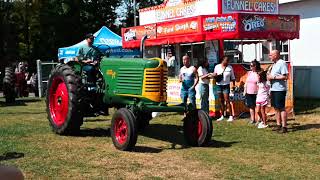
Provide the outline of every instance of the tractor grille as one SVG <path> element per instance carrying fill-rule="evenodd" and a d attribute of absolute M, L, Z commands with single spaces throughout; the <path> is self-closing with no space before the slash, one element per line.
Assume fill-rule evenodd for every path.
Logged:
<path fill-rule="evenodd" d="M 168 72 L 167 71 L 155 70 L 146 70 L 146 75 L 145 92 L 161 92 L 161 90 L 164 91 L 166 90 L 168 76 Z"/>
<path fill-rule="evenodd" d="M 137 94 L 141 94 L 141 88 L 142 86 L 144 69 L 142 68 L 119 68 L 117 80 L 117 87 L 118 93 L 124 93 Z"/>
<path fill-rule="evenodd" d="M 166 64 L 164 64 L 159 67 L 161 68 L 151 69 L 146 69 L 145 72 L 144 89 L 144 93 L 157 95 L 159 99 L 157 100 L 162 101 L 166 101 L 167 94 L 166 93 L 167 84 L 168 76 L 168 71 L 165 65 Z"/>

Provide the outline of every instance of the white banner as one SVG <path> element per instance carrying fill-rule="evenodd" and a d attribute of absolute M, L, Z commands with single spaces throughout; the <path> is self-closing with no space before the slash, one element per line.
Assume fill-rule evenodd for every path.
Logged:
<path fill-rule="evenodd" d="M 202 15 L 207 15 L 218 14 L 218 7 L 217 0 L 199 0 L 195 1 L 175 0 L 167 0 L 161 5 L 143 9 L 139 10 L 139 15 L 140 25 L 150 24 L 155 23 L 174 20 L 184 18 L 197 16 Z"/>

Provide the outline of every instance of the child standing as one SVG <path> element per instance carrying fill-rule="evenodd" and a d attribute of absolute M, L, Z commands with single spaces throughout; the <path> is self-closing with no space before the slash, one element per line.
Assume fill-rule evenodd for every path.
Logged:
<path fill-rule="evenodd" d="M 259 119 L 262 119 L 262 122 L 258 124 L 258 128 L 266 128 L 268 127 L 267 122 L 266 107 L 268 103 L 269 94 L 270 86 L 267 81 L 267 73 L 266 71 L 262 71 L 258 73 L 259 77 L 258 86 L 258 90 L 256 102 L 256 111 L 258 115 Z"/>

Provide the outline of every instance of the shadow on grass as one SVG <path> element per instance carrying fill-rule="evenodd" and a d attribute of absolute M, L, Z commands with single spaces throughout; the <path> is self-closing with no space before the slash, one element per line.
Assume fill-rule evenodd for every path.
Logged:
<path fill-rule="evenodd" d="M 24 153 L 12 152 L 8 152 L 2 155 L 0 155 L 0 161 L 15 159 L 21 158 L 24 157 Z"/>
<path fill-rule="evenodd" d="M 185 143 L 183 133 L 182 134 L 183 129 L 181 126 L 166 124 L 150 124 L 145 130 L 145 131 L 141 133 L 141 135 L 147 137 L 151 138 L 168 142 L 172 143 L 172 149 L 175 149 L 175 146 L 178 145 L 185 146 Z"/>
<path fill-rule="evenodd" d="M 85 129 L 81 129 L 79 133 L 73 136 L 84 137 L 110 137 L 110 129 L 96 128 L 90 129 L 92 128 L 83 128 Z"/>
<path fill-rule="evenodd" d="M 109 118 L 106 116 L 105 115 L 105 119 L 85 119 L 84 122 L 104 122 L 111 121 L 111 118 Z"/>
<path fill-rule="evenodd" d="M 213 140 L 211 141 L 210 141 L 208 145 L 207 146 L 207 147 L 220 148 L 225 148 L 230 147 L 234 144 L 240 143 L 238 141 L 226 142 L 214 140 Z"/>
<path fill-rule="evenodd" d="M 159 140 L 169 142 L 171 143 L 171 147 L 167 149 L 184 149 L 192 147 L 188 145 L 187 146 L 186 140 L 185 142 L 183 131 L 183 127 L 175 125 L 155 124 L 150 124 L 142 134 L 143 136 Z M 223 148 L 230 147 L 234 144 L 240 142 L 226 142 L 213 140 L 209 142 L 209 143 L 206 147 L 219 148 Z M 178 147 L 176 146 L 179 145 Z"/>
<path fill-rule="evenodd" d="M 293 127 L 291 129 L 292 132 L 297 131 L 301 131 L 313 129 L 320 129 L 320 124 L 306 124 L 302 125 L 296 124 L 298 125 L 293 125 Z"/>
<path fill-rule="evenodd" d="M 164 149 L 150 147 L 140 146 L 135 146 L 132 151 L 132 152 L 145 153 L 159 153 Z"/>
<path fill-rule="evenodd" d="M 9 106 L 27 106 L 26 102 L 27 103 L 38 102 L 42 100 L 38 99 L 16 99 L 15 102 L 11 103 L 6 103 L 5 100 L 3 99 L 4 101 L 0 101 L 0 107 Z"/>

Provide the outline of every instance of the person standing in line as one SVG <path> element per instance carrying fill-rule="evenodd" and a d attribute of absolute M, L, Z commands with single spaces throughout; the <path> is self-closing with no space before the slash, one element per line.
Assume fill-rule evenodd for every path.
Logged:
<path fill-rule="evenodd" d="M 209 116 L 209 88 L 210 78 L 212 77 L 212 73 L 209 73 L 208 70 L 209 64 L 207 60 L 206 59 L 198 69 L 199 81 L 200 87 L 201 105 L 201 109 L 204 110 Z"/>
<path fill-rule="evenodd" d="M 268 127 L 267 122 L 266 107 L 268 103 L 269 96 L 270 86 L 267 81 L 267 73 L 266 71 L 262 71 L 257 74 L 259 74 L 258 91 L 256 101 L 256 111 L 258 115 L 259 118 L 263 121 L 258 124 L 258 128 L 266 128 Z"/>
<path fill-rule="evenodd" d="M 191 66 L 190 62 L 190 58 L 188 55 L 184 55 L 182 59 L 183 59 L 183 64 L 184 66 L 180 69 L 179 78 L 179 82 L 183 83 L 182 84 L 180 96 L 181 96 L 183 104 L 184 104 L 186 107 L 188 98 L 194 109 L 196 109 L 196 92 L 195 88 L 198 83 L 199 79 L 198 75 L 197 70 L 194 66 Z"/>
<path fill-rule="evenodd" d="M 168 74 L 170 77 L 174 76 L 175 64 L 175 55 L 174 57 L 172 53 L 170 50 L 167 54 L 167 56 L 165 60 L 167 63 L 168 70 Z"/>
<path fill-rule="evenodd" d="M 259 77 L 258 72 L 261 71 L 260 63 L 256 60 L 255 60 L 250 63 L 250 67 L 251 71 L 249 71 L 247 77 L 246 82 L 244 86 L 244 90 L 243 95 L 245 96 L 246 104 L 250 111 L 250 116 L 251 120 L 250 123 L 252 124 L 256 123 L 256 114 L 255 109 L 256 101 L 258 90 L 258 86 L 257 84 L 259 80 Z"/>
<path fill-rule="evenodd" d="M 280 133 L 287 133 L 287 114 L 285 109 L 285 105 L 287 86 L 288 72 L 288 68 L 286 63 L 284 60 L 280 59 L 280 53 L 278 50 L 274 50 L 270 52 L 269 57 L 272 62 L 273 60 L 273 64 L 272 67 L 269 71 L 267 78 L 270 81 L 271 85 L 271 106 L 275 108 L 276 114 L 276 118 L 277 126 L 273 128 L 273 131 L 277 131 Z"/>
<path fill-rule="evenodd" d="M 217 88 L 217 92 L 219 95 L 220 102 L 221 106 L 221 112 L 222 116 L 216 121 L 222 121 L 227 111 L 230 113 L 229 117 L 228 122 L 232 122 L 234 120 L 233 116 L 231 112 L 230 103 L 230 96 L 229 98 L 230 90 L 230 84 L 232 80 L 233 86 L 234 88 L 235 86 L 235 77 L 233 69 L 231 65 L 229 65 L 229 59 L 227 56 L 223 56 L 221 64 L 215 65 L 213 76 L 215 77 L 216 81 Z"/>

